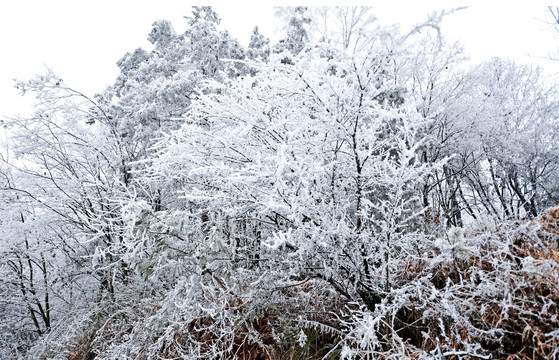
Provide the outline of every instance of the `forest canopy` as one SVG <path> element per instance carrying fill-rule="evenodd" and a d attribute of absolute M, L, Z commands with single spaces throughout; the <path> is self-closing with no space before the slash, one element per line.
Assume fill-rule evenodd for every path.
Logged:
<path fill-rule="evenodd" d="M 409 30 L 377 25 L 372 9 L 363 7 L 283 8 L 277 12 L 284 22 L 284 38 L 273 44 L 256 26 L 246 48 L 220 26 L 220 18 L 211 7 L 193 7 L 186 31 L 178 34 L 168 20 L 156 20 L 148 37 L 153 48 L 127 52 L 117 63 L 120 72 L 113 84 L 91 98 L 68 85 L 52 71 L 15 83 L 21 94 L 37 98 L 33 115 L 4 121 L 11 137 L 0 162 L 0 225 L 0 358 L 61 359 L 548 359 L 559 357 L 559 121 L 558 88 L 542 77 L 541 69 L 498 58 L 473 66 L 459 45 L 447 41 L 439 25 L 444 12 Z"/>

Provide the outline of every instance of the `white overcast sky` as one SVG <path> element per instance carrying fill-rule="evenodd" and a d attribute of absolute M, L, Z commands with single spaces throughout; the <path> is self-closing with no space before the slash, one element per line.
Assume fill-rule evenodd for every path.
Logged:
<path fill-rule="evenodd" d="M 0 6 L 0 117 L 30 113 L 30 100 L 21 99 L 13 87 L 13 78 L 24 80 L 45 71 L 45 66 L 50 67 L 69 85 L 90 95 L 101 91 L 114 80 L 118 73 L 116 62 L 126 53 L 140 47 L 151 49 L 146 39 L 156 19 L 170 19 L 177 31 L 183 31 L 185 24 L 184 15 L 190 15 L 192 2 L 181 0 L 160 0 L 154 1 L 134 0 L 1 0 Z M 478 62 L 495 56 L 512 58 L 520 62 L 532 62 L 546 67 L 548 76 L 554 79 L 558 63 L 543 59 L 559 50 L 559 35 L 549 23 L 550 19 L 545 6 L 539 3 L 530 5 L 527 1 L 507 2 L 489 0 L 473 2 L 443 1 L 403 1 L 399 0 L 365 1 L 347 0 L 343 2 L 322 1 L 258 2 L 226 1 L 210 3 L 222 19 L 222 23 L 242 44 L 247 44 L 252 28 L 256 25 L 269 37 L 278 38 L 279 22 L 274 18 L 272 5 L 369 5 L 374 7 L 379 21 L 384 24 L 400 23 L 404 29 L 419 23 L 434 11 L 466 5 L 470 7 L 447 17 L 443 23 L 443 32 L 450 38 L 460 40 L 474 62 Z"/>

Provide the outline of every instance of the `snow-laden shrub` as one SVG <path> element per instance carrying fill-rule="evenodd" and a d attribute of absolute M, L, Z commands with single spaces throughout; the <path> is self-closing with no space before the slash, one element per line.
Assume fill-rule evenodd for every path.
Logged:
<path fill-rule="evenodd" d="M 559 300 L 559 255 L 556 235 L 551 230 L 555 214 L 552 210 L 542 215 L 539 221 L 496 222 L 492 221 L 480 222 L 465 231 L 460 248 L 469 250 L 454 252 L 447 239 L 441 239 L 430 258 L 410 261 L 395 282 L 390 294 L 374 312 L 364 309 L 353 312 L 353 324 L 344 341 L 343 358 L 353 359 L 410 358 L 557 358 L 559 345 L 557 307 Z"/>

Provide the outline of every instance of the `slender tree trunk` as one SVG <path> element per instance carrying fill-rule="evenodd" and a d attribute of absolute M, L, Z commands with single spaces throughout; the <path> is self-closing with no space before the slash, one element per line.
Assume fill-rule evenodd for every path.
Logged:
<path fill-rule="evenodd" d="M 444 165 L 443 170 L 450 191 L 449 198 L 449 203 L 450 201 L 447 217 L 451 225 L 459 227 L 463 226 L 461 211 L 459 202 L 457 198 L 458 189 L 460 185 L 451 172 L 448 166 Z"/>
<path fill-rule="evenodd" d="M 498 185 L 498 181 L 494 170 L 493 163 L 491 159 L 488 159 L 490 172 L 492 181 L 493 183 L 493 187 L 498 197 L 505 214 L 506 219 L 507 218 L 511 217 L 511 211 L 507 205 L 504 197 L 504 193 L 503 189 L 500 189 Z"/>

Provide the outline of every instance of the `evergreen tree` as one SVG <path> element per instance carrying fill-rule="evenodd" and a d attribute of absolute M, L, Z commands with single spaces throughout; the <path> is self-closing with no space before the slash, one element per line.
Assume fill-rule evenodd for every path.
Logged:
<path fill-rule="evenodd" d="M 294 56 L 298 55 L 307 45 L 309 40 L 308 32 L 306 27 L 311 23 L 311 19 L 306 15 L 307 11 L 307 7 L 298 6 L 300 7 L 288 8 L 280 8 L 278 13 L 282 14 L 287 23 L 285 26 L 286 37 L 278 42 L 273 48 L 273 53 L 280 53 L 287 51 Z M 283 61 L 284 63 L 291 64 L 293 61 L 290 56 L 286 56 Z"/>
<path fill-rule="evenodd" d="M 264 35 L 259 32 L 258 25 L 253 30 L 247 52 L 247 57 L 251 60 L 266 62 L 268 61 L 270 54 L 270 40 L 264 37 Z"/>

